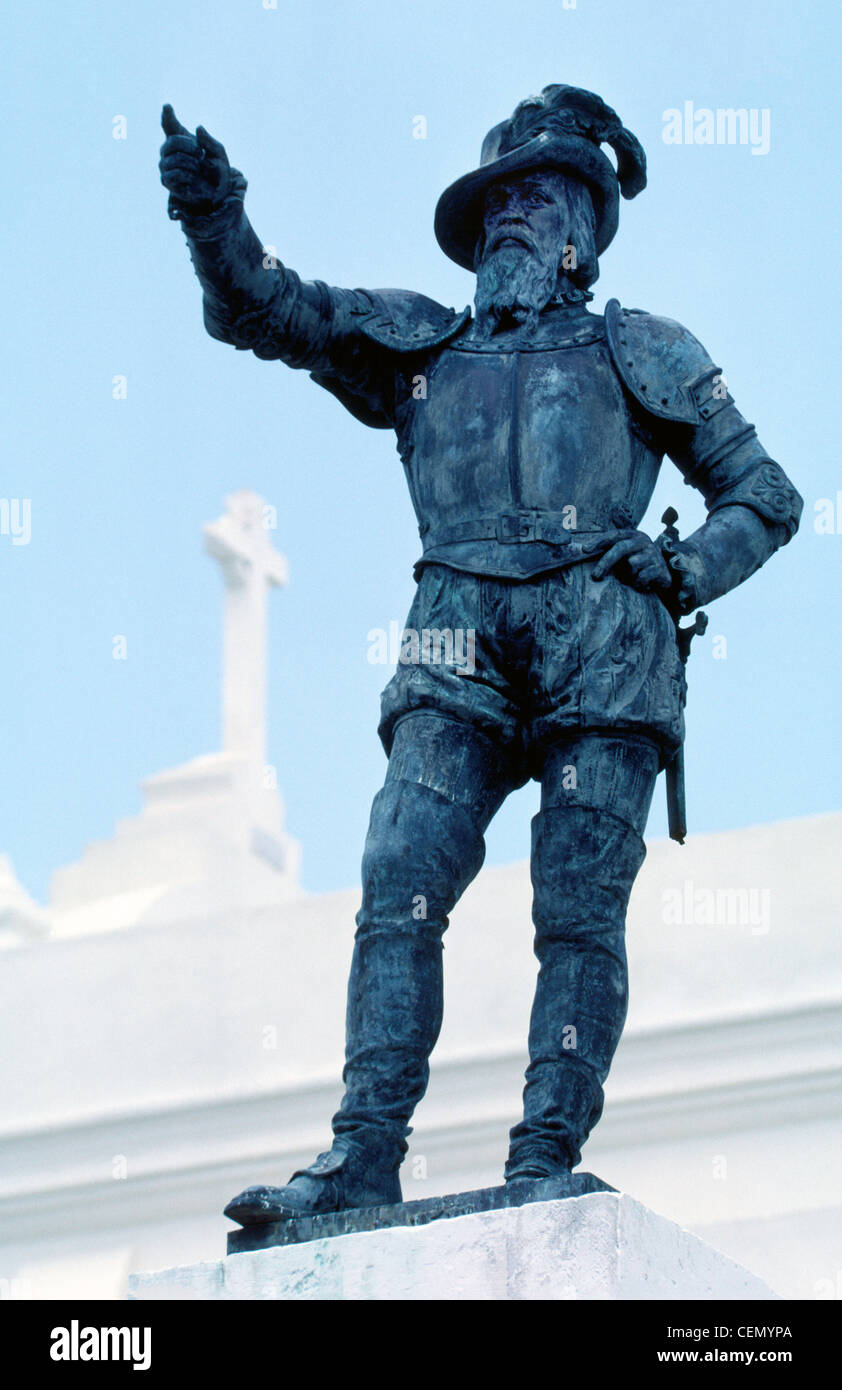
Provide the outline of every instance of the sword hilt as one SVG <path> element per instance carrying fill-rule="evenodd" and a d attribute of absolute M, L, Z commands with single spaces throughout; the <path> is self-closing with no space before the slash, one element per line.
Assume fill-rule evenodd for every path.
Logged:
<path fill-rule="evenodd" d="M 661 520 L 665 528 L 665 534 L 672 540 L 679 540 L 679 534 L 675 524 L 678 520 L 678 514 L 675 508 L 671 506 L 664 511 Z"/>
<path fill-rule="evenodd" d="M 680 656 L 683 664 L 687 662 L 693 637 L 704 633 L 708 625 L 708 616 L 702 611 L 698 611 L 694 617 L 693 623 L 685 627 L 680 626 L 678 616 L 675 617 L 676 631 Z M 678 520 L 678 514 L 675 508 L 670 505 L 663 514 L 661 520 L 664 525 L 664 535 L 671 541 L 679 541 L 679 534 L 676 524 Z"/>
<path fill-rule="evenodd" d="M 708 615 L 700 610 L 695 613 L 692 623 L 684 627 L 676 623 L 676 632 L 681 660 L 685 665 L 689 657 L 692 640 L 697 635 L 703 635 L 708 625 Z"/>

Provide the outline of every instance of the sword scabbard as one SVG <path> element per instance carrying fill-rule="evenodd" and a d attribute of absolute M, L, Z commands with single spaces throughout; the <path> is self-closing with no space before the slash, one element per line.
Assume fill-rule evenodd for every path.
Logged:
<path fill-rule="evenodd" d="M 683 846 L 687 834 L 684 751 L 682 744 L 665 766 L 669 837 Z M 692 624 L 685 628 L 680 625 L 678 613 L 674 615 L 677 644 L 682 666 L 686 668 L 693 636 L 704 634 L 708 623 L 707 614 L 698 610 Z M 679 535 L 676 525 L 678 515 L 674 508 L 669 507 L 661 517 L 665 527 L 665 534 L 671 541 L 678 541 Z"/>
<path fill-rule="evenodd" d="M 665 768 L 669 837 L 683 846 L 687 834 L 685 790 L 684 759 L 683 747 L 679 747 Z"/>

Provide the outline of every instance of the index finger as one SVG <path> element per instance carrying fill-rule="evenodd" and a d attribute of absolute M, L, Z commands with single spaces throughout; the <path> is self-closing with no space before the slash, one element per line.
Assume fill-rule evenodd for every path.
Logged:
<path fill-rule="evenodd" d="M 173 107 L 168 103 L 163 106 L 161 118 L 161 125 L 166 135 L 187 135 L 192 134 L 180 122 L 176 116 Z"/>
<path fill-rule="evenodd" d="M 196 138 L 199 144 L 206 152 L 212 156 L 219 156 L 225 154 L 224 146 L 209 133 L 201 124 L 196 131 Z"/>

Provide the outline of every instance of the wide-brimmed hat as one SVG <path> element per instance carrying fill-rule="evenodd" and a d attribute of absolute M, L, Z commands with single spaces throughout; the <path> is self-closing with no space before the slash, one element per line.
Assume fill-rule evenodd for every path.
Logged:
<path fill-rule="evenodd" d="M 442 250 L 462 267 L 473 271 L 475 250 L 482 229 L 485 195 L 490 185 L 503 178 L 541 168 L 553 168 L 585 182 L 591 194 L 595 216 L 596 250 L 601 255 L 618 230 L 619 194 L 631 199 L 646 186 L 646 160 L 644 150 L 634 135 L 624 127 L 616 113 L 595 93 L 557 83 L 520 103 L 511 117 L 491 129 L 482 145 L 480 167 L 457 180 L 440 196 L 435 215 L 435 233 Z M 607 142 L 616 153 L 617 169 L 599 147 Z"/>

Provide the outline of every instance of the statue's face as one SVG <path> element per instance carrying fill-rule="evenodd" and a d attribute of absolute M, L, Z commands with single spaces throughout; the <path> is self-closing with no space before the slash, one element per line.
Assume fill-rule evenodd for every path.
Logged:
<path fill-rule="evenodd" d="M 480 323 L 486 333 L 492 333 L 515 325 L 534 330 L 540 312 L 554 294 L 565 244 L 568 216 L 564 177 L 550 170 L 520 175 L 494 184 L 486 195 L 482 236 L 478 251 L 476 304 Z"/>
<path fill-rule="evenodd" d="M 488 191 L 485 202 L 483 259 L 504 246 L 520 246 L 530 251 L 544 263 L 558 266 L 565 241 L 566 206 L 563 175 L 547 170 L 522 175 L 494 184 Z"/>

